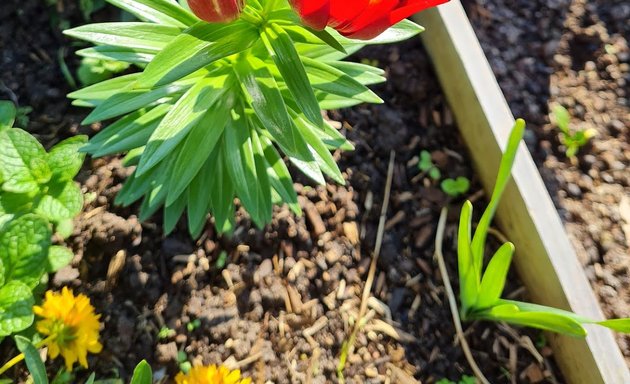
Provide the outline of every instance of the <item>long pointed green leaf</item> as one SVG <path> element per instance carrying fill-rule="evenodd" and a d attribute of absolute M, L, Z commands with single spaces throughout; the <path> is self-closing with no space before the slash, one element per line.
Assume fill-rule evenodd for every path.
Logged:
<path fill-rule="evenodd" d="M 279 92 L 278 87 L 267 67 L 260 59 L 249 56 L 247 60 L 241 59 L 235 66 L 237 76 L 245 92 L 248 96 L 249 102 L 255 111 L 257 117 L 286 154 L 304 162 L 313 162 L 313 158 L 303 138 L 295 126 L 289 115 L 281 93 Z"/>
<path fill-rule="evenodd" d="M 187 135 L 212 105 L 224 95 L 228 87 L 228 75 L 217 74 L 216 77 L 202 79 L 183 95 L 163 119 L 151 136 L 136 171 L 137 175 L 142 175 L 169 154 Z"/>
<path fill-rule="evenodd" d="M 171 25 L 180 27 L 190 25 L 198 21 L 196 17 L 185 9 L 181 7 L 178 3 L 167 0 L 105 0 L 110 3 L 134 15 L 140 20 L 154 22 L 154 23 Z"/>
<path fill-rule="evenodd" d="M 304 64 L 313 88 L 332 94 L 359 100 L 370 103 L 383 103 L 383 100 L 365 86 L 340 70 L 320 61 L 308 58 L 302 58 Z"/>
<path fill-rule="evenodd" d="M 252 46 L 259 38 L 258 30 L 251 24 L 241 21 L 237 21 L 229 24 L 221 24 L 200 22 L 187 29 L 175 38 L 163 49 L 157 55 L 146 68 L 139 81 L 141 87 L 150 87 L 168 84 L 190 74 L 219 60 L 243 51 Z"/>
<path fill-rule="evenodd" d="M 173 203 L 185 190 L 202 167 L 208 157 L 223 134 L 226 125 L 230 116 L 230 111 L 232 104 L 229 94 L 226 101 L 221 100 L 213 105 L 195 127 L 194 126 L 186 138 L 174 166 L 173 176 L 171 180 L 168 195 L 166 202 L 167 206 Z"/>
<path fill-rule="evenodd" d="M 466 201 L 462 207 L 460 217 L 458 232 L 458 269 L 460 285 L 460 299 L 462 303 L 462 315 L 465 316 L 469 308 L 473 307 L 477 298 L 481 276 L 475 273 L 473 257 L 470 246 L 471 242 L 472 213 L 473 207 L 471 201 Z"/>
<path fill-rule="evenodd" d="M 260 139 L 266 161 L 269 166 L 267 170 L 271 186 L 275 189 L 280 196 L 297 215 L 301 215 L 302 211 L 297 199 L 297 195 L 293 186 L 291 176 L 284 162 L 269 139 L 261 135 Z"/>
<path fill-rule="evenodd" d="M 29 371 L 33 379 L 34 384 L 48 384 L 48 379 L 45 367 L 37 350 L 28 339 L 20 335 L 16 335 L 15 338 L 16 345 L 19 351 L 24 354 L 24 358 Z"/>
<path fill-rule="evenodd" d="M 133 84 L 127 89 L 121 89 L 99 105 L 83 120 L 83 124 L 86 125 L 120 116 L 148 106 L 161 99 L 175 93 L 182 93 L 189 89 L 198 79 L 191 79 L 189 80 L 171 84 L 151 89 L 145 89 L 133 88 Z"/>
<path fill-rule="evenodd" d="M 134 49 L 140 49 L 156 53 L 160 51 L 180 33 L 181 29 L 176 27 L 140 22 L 114 22 L 112 23 L 99 23 L 86 25 L 63 31 L 66 35 L 100 45 L 106 45 Z"/>
<path fill-rule="evenodd" d="M 525 127 L 525 123 L 522 119 L 518 119 L 515 123 L 508 140 L 507 147 L 501 160 L 497 178 L 493 192 L 489 203 L 480 220 L 472 240 L 472 250 L 476 263 L 475 267 L 478 274 L 481 274 L 483 261 L 483 257 L 488 229 L 498 206 L 501 197 L 506 187 L 511 175 L 511 171 L 520 142 L 524 134 Z"/>
<path fill-rule="evenodd" d="M 512 258 L 514 251 L 514 245 L 508 242 L 502 245 L 497 251 L 491 259 L 483 275 L 479 291 L 477 303 L 474 305 L 479 308 L 484 308 L 492 306 L 497 303 L 504 288 Z"/>
<path fill-rule="evenodd" d="M 142 65 L 147 64 L 155 57 L 155 53 L 144 52 L 144 50 L 118 47 L 106 45 L 100 45 L 76 51 L 76 54 L 82 57 L 94 58 L 94 59 L 110 61 L 120 61 L 129 63 Z"/>
<path fill-rule="evenodd" d="M 587 333 L 580 323 L 570 317 L 551 312 L 521 312 L 512 305 L 500 305 L 489 309 L 478 316 L 478 318 L 483 318 L 495 321 L 504 321 L 513 324 L 527 326 L 570 335 L 578 337 L 585 337 Z"/>
<path fill-rule="evenodd" d="M 318 104 L 300 57 L 295 49 L 293 41 L 282 28 L 273 23 L 263 30 L 262 38 L 266 45 L 270 55 L 276 65 L 302 113 L 314 124 L 318 126 L 323 126 L 323 118 Z"/>

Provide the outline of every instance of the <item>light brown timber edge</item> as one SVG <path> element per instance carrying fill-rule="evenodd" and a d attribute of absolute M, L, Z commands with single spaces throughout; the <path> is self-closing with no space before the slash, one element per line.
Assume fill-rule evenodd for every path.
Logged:
<path fill-rule="evenodd" d="M 513 117 L 459 0 L 452 1 L 416 15 L 414 19 L 427 29 L 422 35 L 425 47 L 429 53 L 462 135 L 486 191 L 492 191 L 501 154 L 514 121 Z M 502 231 L 516 246 L 515 262 L 517 270 L 531 297 L 537 303 L 572 310 L 577 313 L 595 319 L 603 319 L 599 305 L 565 232 L 560 219 L 536 167 L 526 147 L 522 143 L 513 170 L 513 179 L 509 184 L 498 210 L 497 218 Z M 555 335 L 548 336 L 557 361 L 568 383 L 577 384 L 630 384 L 630 373 L 611 332 L 603 327 L 589 326 L 587 339 Z"/>

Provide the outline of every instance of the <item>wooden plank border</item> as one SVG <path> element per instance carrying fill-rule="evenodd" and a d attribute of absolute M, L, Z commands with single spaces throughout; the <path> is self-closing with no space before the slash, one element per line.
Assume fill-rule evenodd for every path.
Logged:
<path fill-rule="evenodd" d="M 501 155 L 514 120 L 510 110 L 459 0 L 451 0 L 450 2 L 415 16 L 415 20 L 428 29 L 421 36 L 432 59 L 438 76 L 486 192 L 492 190 Z M 565 232 L 561 221 L 527 148 L 522 143 L 513 170 L 513 178 L 498 209 L 497 218 L 503 231 L 516 247 L 515 265 L 534 302 L 572 310 L 576 313 L 596 319 L 603 319 L 599 305 Z M 611 332 L 601 327 L 589 326 L 587 339 L 553 335 L 548 336 L 558 363 L 567 381 L 576 384 L 630 384 L 630 373 Z"/>

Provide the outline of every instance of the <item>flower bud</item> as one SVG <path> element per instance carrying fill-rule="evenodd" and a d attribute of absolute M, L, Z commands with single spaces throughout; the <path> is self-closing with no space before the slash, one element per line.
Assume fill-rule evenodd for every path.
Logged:
<path fill-rule="evenodd" d="M 244 6 L 245 0 L 188 0 L 188 4 L 190 8 L 196 16 L 205 21 L 212 23 L 221 23 L 233 21 L 238 18 Z"/>

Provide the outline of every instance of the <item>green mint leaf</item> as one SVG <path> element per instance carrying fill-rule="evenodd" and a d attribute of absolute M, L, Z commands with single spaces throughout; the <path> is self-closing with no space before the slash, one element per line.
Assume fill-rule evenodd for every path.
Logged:
<path fill-rule="evenodd" d="M 3 191 L 18 193 L 27 193 L 36 191 L 40 184 L 46 183 L 50 178 L 52 173 L 45 159 L 47 155 L 42 145 L 33 137 L 25 131 L 16 128 L 0 131 L 0 172 L 2 176 L 3 183 L 1 187 Z"/>
<path fill-rule="evenodd" d="M 8 336 L 27 328 L 32 324 L 34 318 L 32 307 L 35 303 L 31 290 L 28 286 L 21 282 L 17 281 L 11 281 L 0 288 L 0 337 Z"/>

